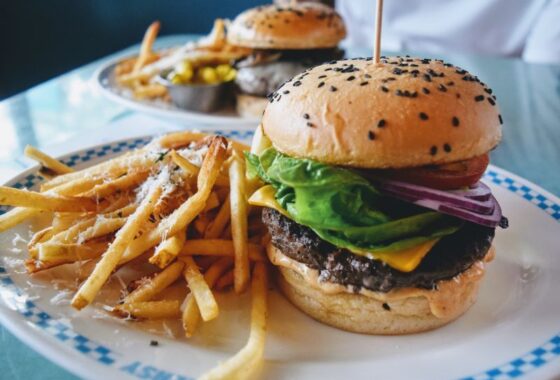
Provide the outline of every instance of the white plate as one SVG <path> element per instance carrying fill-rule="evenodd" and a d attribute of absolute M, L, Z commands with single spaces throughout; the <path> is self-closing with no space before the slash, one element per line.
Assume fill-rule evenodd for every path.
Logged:
<path fill-rule="evenodd" d="M 482 285 L 479 300 L 467 314 L 454 323 L 431 332 L 407 336 L 383 337 L 358 335 L 337 330 L 316 322 L 294 308 L 276 292 L 272 292 L 263 377 L 269 379 L 302 379 L 306 378 L 345 379 L 448 379 L 461 378 L 484 379 L 508 379 L 521 376 L 532 378 L 558 378 L 560 374 L 560 275 L 560 256 L 558 247 L 560 232 L 560 200 L 537 186 L 503 170 L 491 166 L 485 177 L 510 220 L 510 229 L 497 231 L 495 242 L 498 257 L 491 264 Z M 0 235 L 0 248 L 4 261 L 0 266 L 0 321 L 23 341 L 58 364 L 84 378 L 136 378 L 185 379 L 197 376 L 237 351 L 246 342 L 249 320 L 247 295 L 241 300 L 226 295 L 218 298 L 223 313 L 216 321 L 202 325 L 196 337 L 188 342 L 172 324 L 167 324 L 176 339 L 162 334 L 161 326 L 124 322 L 108 317 L 99 304 L 79 313 L 67 305 L 68 297 L 57 305 L 50 301 L 60 292 L 53 289 L 57 278 L 47 275 L 28 277 L 20 264 L 26 254 L 24 245 L 16 236 L 28 239 L 29 225 L 24 225 Z M 90 165 L 145 143 L 146 138 L 112 143 L 67 155 L 63 161 L 79 167 Z M 33 188 L 39 181 L 34 168 L 9 181 L 8 185 Z M 233 130 L 220 132 L 238 140 L 249 141 L 253 132 Z M 150 340 L 157 340 L 160 346 L 150 347 Z M 120 286 L 115 282 L 108 288 Z"/>
<path fill-rule="evenodd" d="M 220 128 L 227 127 L 248 127 L 255 128 L 260 122 L 259 118 L 242 117 L 237 114 L 233 108 L 228 108 L 216 112 L 208 113 L 195 112 L 179 108 L 173 105 L 160 100 L 140 100 L 133 98 L 131 91 L 120 87 L 116 82 L 114 72 L 115 66 L 126 58 L 120 57 L 101 66 L 95 73 L 93 79 L 93 83 L 98 90 L 109 99 L 134 110 L 155 116 L 165 118 L 185 125 L 202 124 L 209 126 L 215 126 Z"/>

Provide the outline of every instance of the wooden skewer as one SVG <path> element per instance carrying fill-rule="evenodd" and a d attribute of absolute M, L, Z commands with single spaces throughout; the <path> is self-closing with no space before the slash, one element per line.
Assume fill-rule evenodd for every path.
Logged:
<path fill-rule="evenodd" d="M 377 0 L 376 15 L 376 23 L 374 47 L 374 60 L 375 64 L 379 64 L 380 57 L 381 43 L 382 20 L 383 4 L 383 0 Z"/>

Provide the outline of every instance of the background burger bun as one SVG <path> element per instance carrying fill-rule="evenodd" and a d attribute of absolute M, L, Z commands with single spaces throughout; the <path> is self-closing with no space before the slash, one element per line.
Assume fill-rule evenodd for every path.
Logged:
<path fill-rule="evenodd" d="M 340 60 L 317 66 L 293 78 L 284 84 L 275 92 L 266 108 L 262 121 L 264 133 L 269 137 L 276 149 L 291 156 L 314 159 L 328 164 L 367 168 L 401 168 L 446 163 L 467 159 L 486 153 L 500 142 L 502 118 L 492 91 L 476 77 L 459 68 L 441 61 L 404 57 L 387 57 L 377 66 L 369 59 Z"/>
<path fill-rule="evenodd" d="M 262 97 L 239 93 L 236 96 L 236 110 L 238 114 L 242 117 L 253 118 L 261 118 L 263 114 L 264 110 L 268 103 L 267 97 Z"/>
<path fill-rule="evenodd" d="M 401 289 L 384 294 L 386 299 L 377 299 L 372 297 L 350 292 L 328 293 L 311 285 L 300 273 L 292 269 L 280 266 L 278 280 L 281 290 L 293 305 L 318 321 L 337 328 L 356 333 L 382 335 L 395 335 L 415 333 L 435 329 L 453 321 L 462 315 L 475 303 L 478 293 L 479 286 L 484 273 L 484 262 L 476 262 L 471 268 L 452 279 L 438 282 L 438 289 L 430 292 L 437 292 L 444 291 L 448 295 L 439 306 L 444 310 L 444 315 L 435 315 L 432 311 L 428 299 L 424 296 L 426 291 L 422 289 Z M 486 256 L 485 261 L 490 261 L 494 254 L 492 248 Z"/>
<path fill-rule="evenodd" d="M 228 42 L 233 45 L 259 49 L 314 49 L 335 47 L 347 35 L 343 20 L 335 10 L 325 5 L 312 3 L 288 5 L 266 5 L 247 10 L 236 17 L 228 29 Z"/>

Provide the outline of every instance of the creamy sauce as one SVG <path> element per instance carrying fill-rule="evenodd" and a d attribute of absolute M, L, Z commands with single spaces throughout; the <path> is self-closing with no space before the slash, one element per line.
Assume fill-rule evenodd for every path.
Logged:
<path fill-rule="evenodd" d="M 454 316 L 458 308 L 458 303 L 463 303 L 463 298 L 457 296 L 457 284 L 464 282 L 478 284 L 477 280 L 481 278 L 485 272 L 485 263 L 493 260 L 495 254 L 492 246 L 483 261 L 477 261 L 467 270 L 447 281 L 439 281 L 437 290 L 430 290 L 415 288 L 407 288 L 392 290 L 388 292 L 375 292 L 361 287 L 359 294 L 369 297 L 381 302 L 389 302 L 414 297 L 424 297 L 429 303 L 430 310 L 434 316 L 445 319 Z M 339 284 L 323 281 L 319 278 L 319 271 L 311 268 L 288 257 L 283 254 L 269 243 L 266 250 L 269 258 L 274 265 L 281 266 L 295 271 L 301 275 L 311 286 L 328 294 L 347 293 L 355 294 L 352 288 Z"/>

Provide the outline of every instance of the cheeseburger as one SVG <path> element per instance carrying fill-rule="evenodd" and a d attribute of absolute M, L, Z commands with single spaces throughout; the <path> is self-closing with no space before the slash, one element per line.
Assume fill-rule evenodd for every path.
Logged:
<path fill-rule="evenodd" d="M 266 250 L 270 259 L 279 270 L 279 284 L 286 297 L 301 310 L 321 322 L 349 331 L 371 334 L 407 334 L 436 328 L 460 317 L 475 301 L 486 264 L 495 256 L 492 244 L 496 226 L 507 227 L 507 222 L 489 188 L 480 181 L 488 163 L 488 152 L 496 147 L 501 138 L 502 117 L 491 89 L 467 71 L 440 60 L 382 56 L 377 66 L 371 59 L 335 60 L 307 70 L 282 85 L 271 97 L 247 160 L 249 173 L 266 183 L 250 197 L 250 204 L 264 206 L 262 217 L 272 238 Z"/>
<path fill-rule="evenodd" d="M 238 15 L 228 28 L 228 41 L 231 45 L 254 49 L 252 54 L 242 61 L 237 63 L 237 73 L 236 82 L 239 92 L 237 99 L 238 113 L 245 116 L 261 116 L 267 101 L 266 96 L 276 90 L 280 85 L 305 69 L 314 65 L 342 57 L 343 52 L 336 47 L 346 34 L 345 27 L 342 19 L 335 10 L 325 5 L 313 3 L 287 5 L 268 5 L 250 9 Z"/>

